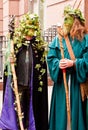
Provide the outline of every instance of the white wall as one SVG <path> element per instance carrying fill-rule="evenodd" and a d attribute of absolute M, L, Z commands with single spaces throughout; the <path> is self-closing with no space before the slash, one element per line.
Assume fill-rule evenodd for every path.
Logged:
<path fill-rule="evenodd" d="M 45 21 L 45 29 L 46 29 L 52 26 L 52 25 L 56 25 L 58 22 L 63 23 L 63 11 L 65 6 L 69 5 L 69 4 L 73 6 L 75 2 L 75 0 L 58 0 L 60 1 L 56 0 L 46 0 L 45 3 L 46 1 L 45 14 L 46 12 L 45 16 L 46 20 Z M 82 0 L 81 5 L 80 3 L 80 8 L 82 11 L 83 13 L 84 11 L 84 0 Z M 75 8 L 76 7 L 77 7 L 78 4 L 80 0 L 77 0 Z"/>

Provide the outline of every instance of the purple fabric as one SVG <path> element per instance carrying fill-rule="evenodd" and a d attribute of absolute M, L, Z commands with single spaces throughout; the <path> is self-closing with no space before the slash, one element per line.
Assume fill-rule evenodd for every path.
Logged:
<path fill-rule="evenodd" d="M 4 130 L 18 130 L 17 125 L 17 120 L 16 113 L 14 109 L 14 103 L 13 105 L 14 101 L 14 96 L 13 91 L 11 87 L 11 77 L 10 75 L 7 79 L 5 94 L 3 107 L 2 110 L 0 120 L 0 128 Z M 35 123 L 34 115 L 33 110 L 33 52 L 32 55 L 32 70 L 31 75 L 30 86 L 29 84 L 30 88 L 30 96 L 29 111 L 29 126 L 28 130 L 36 130 Z M 32 52 L 32 49 L 31 50 Z"/>
<path fill-rule="evenodd" d="M 13 91 L 10 85 L 11 83 L 11 78 L 10 76 L 7 80 L 5 93 L 4 102 L 1 114 L 0 121 L 0 128 L 4 130 L 18 130 L 17 125 L 16 119 L 17 121 L 16 114 L 14 108 L 14 104 L 13 106 L 14 100 L 13 95 Z M 33 106 L 32 102 L 33 94 L 32 96 L 33 84 L 32 86 L 33 82 L 33 68 L 32 71 L 31 77 L 30 88 L 30 98 L 29 109 L 30 107 L 29 112 L 29 126 L 28 130 L 36 130 L 35 125 L 34 115 L 33 110 Z"/>
<path fill-rule="evenodd" d="M 14 104 L 13 91 L 11 87 L 11 77 L 10 75 L 7 79 L 6 88 L 5 93 L 4 102 L 1 114 L 0 121 L 0 128 L 6 130 L 18 130 L 17 125 L 16 118 L 16 114 L 14 109 L 14 105 L 13 102 Z"/>
<path fill-rule="evenodd" d="M 29 111 L 29 126 L 28 130 L 36 130 L 35 123 L 34 115 L 33 110 L 33 52 L 32 55 L 32 70 L 31 74 L 30 87 L 30 98 Z M 32 49 L 31 50 L 32 52 Z"/>

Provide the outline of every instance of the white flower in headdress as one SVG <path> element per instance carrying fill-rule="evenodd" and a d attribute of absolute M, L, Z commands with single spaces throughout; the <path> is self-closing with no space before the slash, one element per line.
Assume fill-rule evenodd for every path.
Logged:
<path fill-rule="evenodd" d="M 34 14 L 30 14 L 29 16 L 32 20 L 35 16 Z"/>

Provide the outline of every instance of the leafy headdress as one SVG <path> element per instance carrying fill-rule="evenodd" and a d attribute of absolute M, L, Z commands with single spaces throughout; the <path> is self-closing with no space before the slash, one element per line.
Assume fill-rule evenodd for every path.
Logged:
<path fill-rule="evenodd" d="M 84 27 L 85 25 L 85 19 L 80 9 L 79 8 L 81 2 L 83 0 L 80 0 L 80 2 L 79 2 L 77 7 L 76 8 L 74 4 L 74 6 L 69 5 L 64 8 L 64 20 L 63 29 L 64 35 L 70 34 L 69 33 L 73 35 L 74 34 L 76 35 L 77 39 L 81 40 L 83 37 L 82 38 L 80 34 L 78 37 L 77 33 L 78 35 L 78 26 L 74 26 L 76 25 L 79 25 L 80 24 L 79 30 L 80 28 L 82 32 L 83 29 L 85 34 L 86 32 L 86 31 Z M 78 0 L 76 0 L 75 4 L 77 1 Z M 73 32 L 74 30 L 74 33 Z"/>
<path fill-rule="evenodd" d="M 36 37 L 36 40 L 38 44 L 37 45 L 37 49 L 42 49 L 42 46 L 46 45 L 45 44 L 45 43 L 41 35 L 41 31 L 39 18 L 37 14 L 30 14 L 29 12 L 25 14 L 24 14 L 19 22 L 19 25 L 16 29 L 15 27 L 14 38 L 13 38 L 15 45 L 15 49 L 16 47 L 15 51 L 18 52 L 19 48 L 23 45 L 21 44 L 25 44 L 25 41 L 28 40 L 29 37 Z"/>
<path fill-rule="evenodd" d="M 77 8 L 75 9 L 69 5 L 65 7 L 64 10 L 64 16 L 67 17 L 65 16 L 69 15 L 75 18 L 75 17 L 79 19 L 81 23 L 85 24 L 83 23 L 85 23 L 85 19 L 82 14 L 81 10 Z"/>

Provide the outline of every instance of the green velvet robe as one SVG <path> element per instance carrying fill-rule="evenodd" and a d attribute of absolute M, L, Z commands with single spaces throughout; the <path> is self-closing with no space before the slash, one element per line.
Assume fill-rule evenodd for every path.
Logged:
<path fill-rule="evenodd" d="M 88 72 L 88 35 L 85 35 L 84 39 L 81 42 L 76 39 L 74 39 L 74 41 L 69 37 L 76 59 L 76 68 L 72 67 L 66 70 L 67 74 L 67 81 L 68 83 L 68 79 L 69 73 L 71 76 L 70 94 L 71 117 L 71 124 L 72 130 L 87 130 L 85 123 L 85 121 L 83 109 L 84 108 L 83 105 L 81 97 L 80 86 L 79 86 L 82 81 L 83 83 L 86 79 L 86 75 Z M 51 105 L 50 113 L 49 126 L 49 130 L 66 130 L 67 128 L 67 117 L 66 102 L 66 98 L 64 86 L 62 72 L 60 68 L 59 67 L 59 62 L 61 58 L 61 55 L 59 41 L 58 37 L 56 36 L 53 40 L 51 44 L 49 44 L 49 51 L 47 57 L 47 61 L 50 74 L 51 77 L 54 82 L 53 90 L 52 94 Z M 66 45 L 65 39 L 62 39 L 62 41 L 64 48 L 64 54 L 65 58 L 71 59 L 70 58 Z"/>

